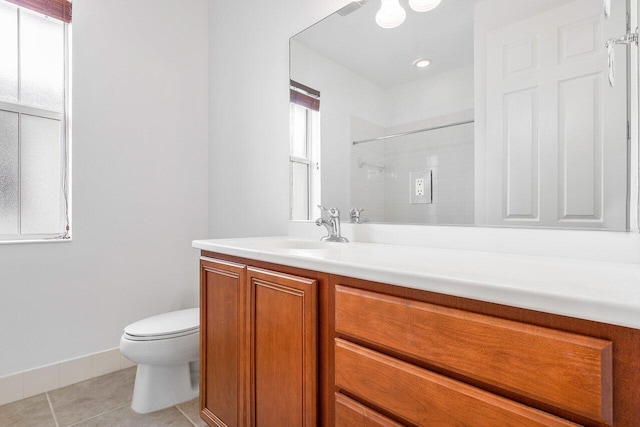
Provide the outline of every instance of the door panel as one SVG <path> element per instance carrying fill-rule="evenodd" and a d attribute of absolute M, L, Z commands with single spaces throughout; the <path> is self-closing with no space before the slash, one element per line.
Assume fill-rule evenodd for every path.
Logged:
<path fill-rule="evenodd" d="M 230 427 L 247 425 L 247 398 L 248 362 L 245 342 L 247 333 L 245 318 L 246 285 L 245 284 L 246 270 L 244 265 L 227 262 L 201 259 L 200 287 L 201 303 L 201 338 L 200 361 L 201 365 L 200 402 L 201 415 L 211 426 Z"/>
<path fill-rule="evenodd" d="M 625 0 L 614 0 L 610 19 L 604 19 L 601 2 L 590 0 L 577 0 L 493 31 L 487 34 L 487 122 L 485 203 L 487 224 L 498 225 L 592 228 L 623 230 L 627 227 L 627 92 L 625 77 L 626 57 L 620 52 L 616 55 L 618 75 L 615 89 L 607 84 L 607 57 L 604 45 L 608 38 L 621 35 L 626 31 Z"/>
<path fill-rule="evenodd" d="M 250 289 L 252 381 L 253 387 L 253 425 L 258 427 L 283 426 L 315 426 L 317 422 L 317 393 L 316 386 L 317 364 L 317 281 L 270 271 L 248 267 L 248 281 Z"/>

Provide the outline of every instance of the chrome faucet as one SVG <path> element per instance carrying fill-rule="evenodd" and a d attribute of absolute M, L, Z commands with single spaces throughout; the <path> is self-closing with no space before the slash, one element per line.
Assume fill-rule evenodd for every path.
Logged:
<path fill-rule="evenodd" d="M 339 242 L 348 242 L 347 238 L 341 236 L 340 225 L 340 214 L 339 210 L 335 207 L 328 209 L 323 206 L 319 205 L 318 206 L 321 210 L 327 212 L 329 216 L 328 220 L 324 219 L 322 216 L 316 220 L 316 225 L 320 226 L 324 225 L 328 233 L 328 235 L 321 238 L 322 241 Z"/>

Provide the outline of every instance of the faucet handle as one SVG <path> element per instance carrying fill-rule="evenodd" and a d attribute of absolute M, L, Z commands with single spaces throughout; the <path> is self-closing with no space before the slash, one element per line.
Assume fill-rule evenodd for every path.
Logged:
<path fill-rule="evenodd" d="M 353 207 L 350 211 L 349 213 L 350 217 L 352 223 L 356 223 L 356 224 L 360 223 L 360 213 L 366 209 L 362 208 L 357 208 Z"/>
<path fill-rule="evenodd" d="M 320 209 L 327 212 L 331 218 L 338 218 L 340 217 L 340 213 L 339 209 L 335 207 L 330 207 L 332 208 L 328 209 L 321 205 L 317 205 Z"/>

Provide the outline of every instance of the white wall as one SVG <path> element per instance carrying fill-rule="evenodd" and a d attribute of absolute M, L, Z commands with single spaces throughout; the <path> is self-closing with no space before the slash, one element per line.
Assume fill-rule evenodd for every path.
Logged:
<path fill-rule="evenodd" d="M 411 82 L 393 87 L 387 90 L 386 96 L 387 104 L 387 128 L 416 122 L 427 119 L 459 112 L 474 108 L 474 69 L 473 64 L 456 68 Z M 391 133 L 400 132 L 403 130 L 395 129 Z"/>
<path fill-rule="evenodd" d="M 209 0 L 210 90 L 209 132 L 210 138 L 209 164 L 210 202 L 209 237 L 275 235 L 286 235 L 288 226 L 289 190 L 288 154 L 289 149 L 289 38 L 349 2 L 345 0 L 295 0 L 261 1 Z"/>
<path fill-rule="evenodd" d="M 62 243 L 2 245 L 0 252 L 0 376 L 116 347 L 124 325 L 145 316 L 198 305 L 197 252 L 189 246 L 192 239 L 206 237 L 208 192 L 207 163 L 208 76 L 207 71 L 207 0 L 194 0 L 187 3 L 176 0 L 84 0 L 74 2 L 73 33 L 73 242 Z"/>

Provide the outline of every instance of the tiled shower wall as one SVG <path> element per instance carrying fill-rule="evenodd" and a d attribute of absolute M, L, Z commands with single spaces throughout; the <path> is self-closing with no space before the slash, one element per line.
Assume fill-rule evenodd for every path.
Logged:
<path fill-rule="evenodd" d="M 355 145 L 352 152 L 352 169 L 351 194 L 353 205 L 366 208 L 362 216 L 374 222 L 378 221 L 413 224 L 474 224 L 474 128 L 473 123 Z M 410 204 L 410 172 L 415 171 L 426 171 L 432 171 L 433 204 Z M 472 111 L 456 114 L 385 130 L 389 134 L 472 119 Z M 364 125 L 359 123 L 358 132 L 360 136 Z"/>
<path fill-rule="evenodd" d="M 366 209 L 360 216 L 372 222 L 385 222 L 385 196 L 386 174 L 385 143 L 381 141 L 375 141 L 352 146 L 351 159 L 351 203 L 353 207 Z M 360 119 L 352 117 L 351 122 L 351 132 L 353 140 L 357 141 L 375 137 L 384 134 L 385 129 Z"/>

